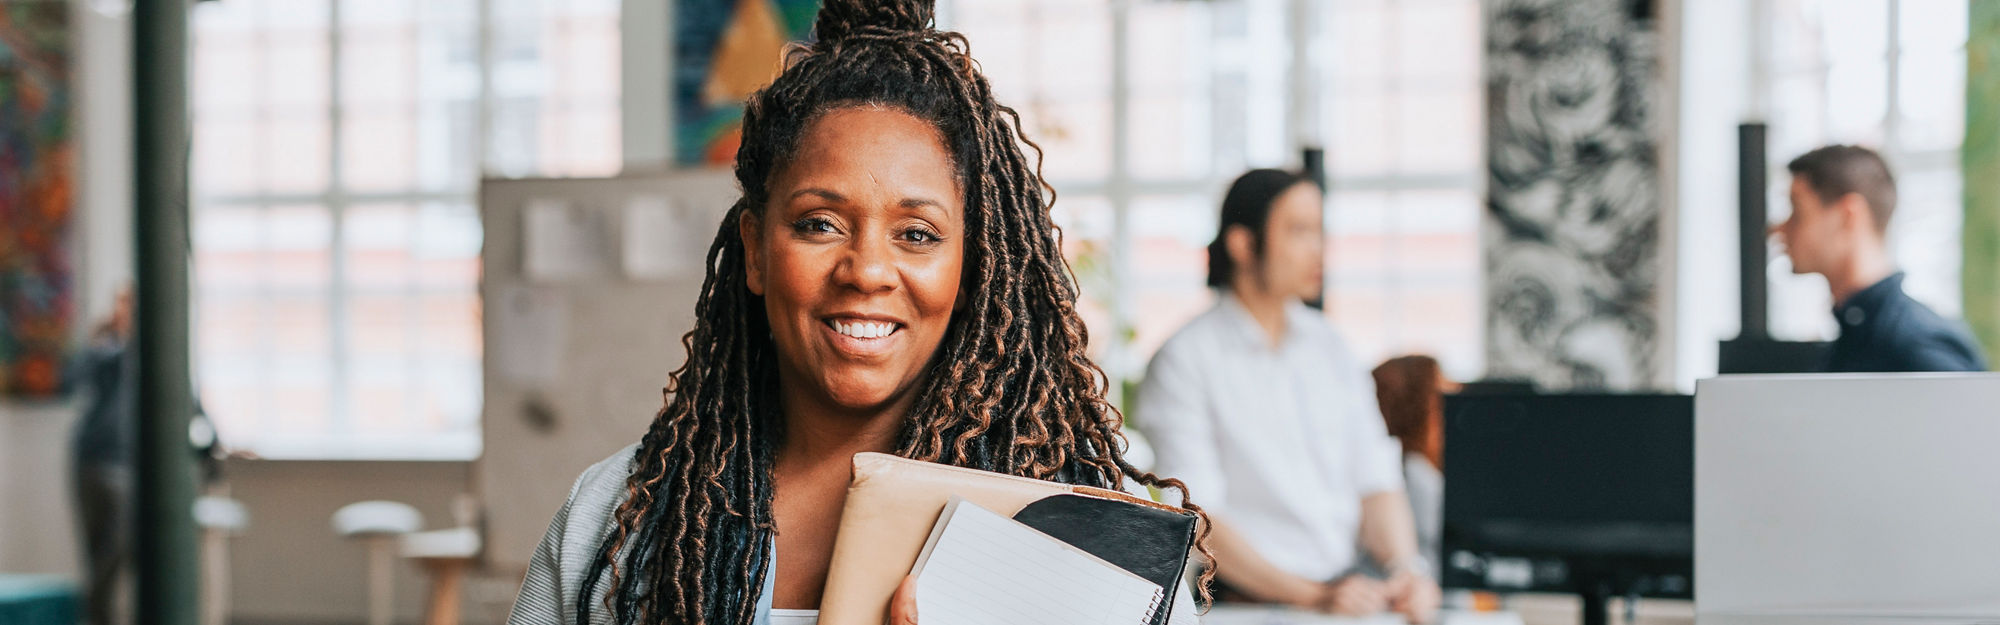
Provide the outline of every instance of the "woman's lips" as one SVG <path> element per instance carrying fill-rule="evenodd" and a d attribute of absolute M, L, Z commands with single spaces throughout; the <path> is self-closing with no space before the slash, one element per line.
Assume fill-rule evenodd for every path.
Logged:
<path fill-rule="evenodd" d="M 900 323 L 854 318 L 828 318 L 820 324 L 830 343 L 837 351 L 858 358 L 877 358 L 890 353 L 901 340 L 905 327 Z"/>

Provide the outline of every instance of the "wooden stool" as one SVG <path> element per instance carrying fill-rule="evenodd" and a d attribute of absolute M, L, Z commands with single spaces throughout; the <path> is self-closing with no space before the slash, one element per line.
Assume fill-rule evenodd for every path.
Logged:
<path fill-rule="evenodd" d="M 471 527 L 458 528 L 406 534 L 402 540 L 402 556 L 416 563 L 430 579 L 430 590 L 425 619 L 426 625 L 458 625 L 461 617 L 461 594 L 467 572 L 476 562 L 481 542 L 477 530 Z"/>
<path fill-rule="evenodd" d="M 228 542 L 231 537 L 242 534 L 250 521 L 247 509 L 239 502 L 224 495 L 209 495 L 198 498 L 194 506 L 194 515 L 201 530 L 201 543 L 202 597 L 199 622 L 203 625 L 225 625 L 231 601 Z"/>
<path fill-rule="evenodd" d="M 421 514 L 414 508 L 406 504 L 388 501 L 365 501 L 348 505 L 337 511 L 333 518 L 334 529 L 340 535 L 361 541 L 367 546 L 369 562 L 369 625 L 390 625 L 393 617 L 394 589 L 393 585 L 394 559 L 398 537 L 413 532 L 422 526 Z"/>

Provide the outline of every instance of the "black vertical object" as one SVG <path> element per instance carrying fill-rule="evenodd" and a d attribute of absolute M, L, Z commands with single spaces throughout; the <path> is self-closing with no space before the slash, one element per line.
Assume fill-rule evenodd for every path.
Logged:
<path fill-rule="evenodd" d="M 1308 178 L 1318 186 L 1324 195 L 1328 189 L 1325 162 L 1325 152 L 1323 148 L 1309 146 L 1303 149 L 1301 174 Z M 1323 310 L 1325 301 L 1324 284 L 1323 280 L 1321 293 L 1304 301 L 1305 304 L 1317 310 Z M 1329 201 L 1327 196 L 1323 196 L 1323 203 Z M 1326 234 L 1323 221 L 1322 234 Z M 1324 257 L 1320 261 L 1324 270 Z M 1327 273 L 1323 271 L 1323 277 Z"/>
<path fill-rule="evenodd" d="M 1721 341 L 1718 353 L 1718 373 L 1789 373 L 1817 371 L 1823 367 L 1828 354 L 1828 343 L 1772 340 L 1769 331 L 1767 266 L 1769 261 L 1768 240 L 1766 125 L 1761 123 L 1739 124 L 1739 247 L 1740 333 L 1736 339 Z"/>
<path fill-rule="evenodd" d="M 1762 123 L 1739 124 L 1739 248 L 1741 328 L 1738 340 L 1761 340 L 1769 338 L 1768 325 L 1768 292 L 1766 270 L 1768 263 L 1767 157 L 1766 152 L 1766 125 Z"/>
<path fill-rule="evenodd" d="M 193 405 L 190 373 L 188 283 L 188 159 L 190 134 L 187 98 L 188 0 L 136 0 L 131 17 L 133 35 L 135 287 L 136 340 L 139 360 L 137 473 L 135 518 L 136 612 L 144 624 L 192 625 L 198 620 L 197 537 L 192 511 L 196 487 L 188 426 Z"/>

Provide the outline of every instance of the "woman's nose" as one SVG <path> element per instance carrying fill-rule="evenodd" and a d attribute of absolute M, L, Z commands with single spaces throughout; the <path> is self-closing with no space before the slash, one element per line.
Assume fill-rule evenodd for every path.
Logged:
<path fill-rule="evenodd" d="M 835 278 L 841 285 L 863 292 L 874 292 L 894 289 L 896 282 L 896 270 L 893 246 L 869 236 L 861 236 L 853 239 L 844 258 L 836 271 Z"/>

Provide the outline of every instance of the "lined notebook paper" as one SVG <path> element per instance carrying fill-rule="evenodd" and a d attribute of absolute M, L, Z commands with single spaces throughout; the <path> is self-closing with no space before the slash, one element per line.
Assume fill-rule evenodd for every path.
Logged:
<path fill-rule="evenodd" d="M 1160 586 L 1020 523 L 954 496 L 944 509 L 914 567 L 918 616 L 923 622 L 974 625 L 1013 625 L 1024 623 L 1095 625 L 1142 625 L 1149 622 L 1163 595 Z"/>

